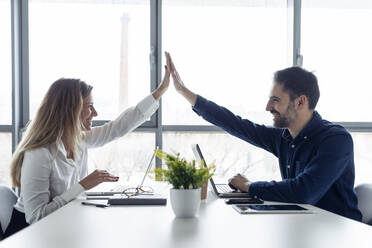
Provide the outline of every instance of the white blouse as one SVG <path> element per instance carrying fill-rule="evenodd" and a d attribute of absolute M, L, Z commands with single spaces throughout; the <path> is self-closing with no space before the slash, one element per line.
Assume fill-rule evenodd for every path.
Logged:
<path fill-rule="evenodd" d="M 25 213 L 27 223 L 32 224 L 56 210 L 75 198 L 85 189 L 78 183 L 88 175 L 87 164 L 88 148 L 99 147 L 130 132 L 147 120 L 157 109 L 160 104 L 150 94 L 135 106 L 126 110 L 116 119 L 98 127 L 93 127 L 90 131 L 86 131 L 84 141 L 78 146 L 80 156 L 75 158 L 75 160 L 67 158 L 66 151 L 62 142 L 58 143 L 58 147 L 51 145 L 25 152 L 21 173 L 20 197 L 14 207 L 19 211 Z"/>

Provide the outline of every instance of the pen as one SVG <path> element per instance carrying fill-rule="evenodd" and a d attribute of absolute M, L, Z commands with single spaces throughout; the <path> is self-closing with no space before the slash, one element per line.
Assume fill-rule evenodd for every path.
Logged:
<path fill-rule="evenodd" d="M 98 207 L 103 208 L 110 206 L 108 204 L 100 203 L 85 202 L 81 202 L 82 205 L 89 205 Z"/>

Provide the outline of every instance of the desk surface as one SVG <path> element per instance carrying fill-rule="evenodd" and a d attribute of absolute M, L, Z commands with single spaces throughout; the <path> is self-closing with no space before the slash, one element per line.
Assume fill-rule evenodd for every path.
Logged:
<path fill-rule="evenodd" d="M 47 247 L 80 247 L 129 247 L 133 248 L 142 247 L 182 248 L 191 247 L 229 247 L 272 247 L 279 248 L 336 247 L 341 248 L 372 247 L 372 227 L 328 212 L 309 205 L 303 205 L 313 210 L 314 214 L 269 214 L 241 215 L 220 199 L 216 199 L 210 191 L 207 200 L 202 202 L 198 217 L 189 219 L 181 219 L 175 218 L 171 208 L 169 198 L 167 206 L 114 206 L 107 208 L 99 208 L 92 206 L 84 206 L 80 204 L 80 200 L 75 200 L 37 223 L 16 234 L 0 243 L 0 247 L 36 247 L 40 248 Z"/>

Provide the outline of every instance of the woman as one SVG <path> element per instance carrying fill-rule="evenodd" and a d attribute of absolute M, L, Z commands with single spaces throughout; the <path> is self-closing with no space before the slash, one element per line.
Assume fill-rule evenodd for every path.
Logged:
<path fill-rule="evenodd" d="M 11 178 L 14 187 L 20 187 L 20 196 L 13 210 L 11 221 L 5 233 L 6 237 L 50 214 L 70 201 L 86 190 L 90 189 L 103 182 L 114 182 L 119 179 L 104 170 L 97 170 L 88 175 L 87 166 L 87 149 L 101 146 L 131 131 L 147 120 L 157 109 L 159 99 L 168 88 L 170 72 L 166 69 L 164 79 L 158 88 L 135 106 L 124 111 L 116 120 L 109 122 L 102 126 L 91 128 L 92 117 L 98 116 L 93 104 L 92 87 L 84 82 L 77 79 L 59 79 L 51 85 L 42 102 L 33 121 L 27 129 L 25 134 L 14 154 L 11 164 Z"/>

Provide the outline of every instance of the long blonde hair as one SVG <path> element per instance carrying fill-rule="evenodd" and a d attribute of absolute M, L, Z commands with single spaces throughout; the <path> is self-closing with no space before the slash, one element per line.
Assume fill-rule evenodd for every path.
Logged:
<path fill-rule="evenodd" d="M 21 180 L 21 171 L 25 152 L 52 144 L 58 145 L 63 136 L 68 145 L 72 150 L 73 155 L 77 156 L 78 145 L 82 137 L 82 126 L 80 116 L 83 106 L 83 100 L 90 94 L 93 87 L 78 79 L 69 79 L 61 78 L 53 83 L 48 90 L 41 103 L 33 120 L 28 127 L 22 139 L 13 155 L 11 163 L 11 179 L 14 187 L 19 187 Z"/>

